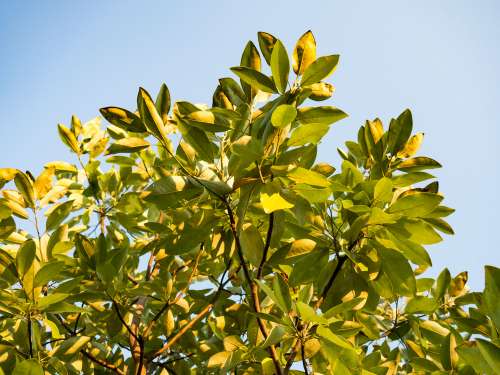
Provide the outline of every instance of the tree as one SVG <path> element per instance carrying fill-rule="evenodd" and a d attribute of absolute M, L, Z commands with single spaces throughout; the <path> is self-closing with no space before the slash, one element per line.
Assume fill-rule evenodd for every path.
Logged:
<path fill-rule="evenodd" d="M 335 71 L 339 55 L 316 57 L 316 42 L 310 30 L 300 37 L 293 51 L 292 72 L 284 44 L 269 33 L 258 33 L 259 51 L 251 41 L 245 46 L 240 66 L 230 69 L 240 79 L 220 78 L 211 107 L 178 100 L 171 109 L 170 91 L 162 84 L 155 101 L 142 87 L 137 95 L 137 112 L 113 106 L 99 110 L 109 125 L 102 131 L 99 117 L 83 124 L 75 115 L 69 127 L 58 125 L 59 135 L 74 156 L 74 163 L 59 161 L 47 163 L 39 176 L 11 168 L 0 169 L 0 311 L 0 374 L 196 374 L 217 373 L 252 374 L 374 374 L 418 373 L 495 374 L 500 370 L 500 269 L 487 265 L 484 292 L 468 292 L 466 271 L 453 277 L 446 268 L 435 280 L 422 275 L 432 262 L 424 246 L 442 241 L 440 233 L 454 234 L 444 218 L 452 213 L 428 169 L 441 167 L 437 161 L 417 154 L 424 134 L 412 134 L 412 114 L 406 109 L 385 128 L 378 118 L 361 125 L 355 141 L 347 141 L 340 168 L 315 161 L 318 144 L 331 125 L 347 116 L 340 108 L 313 103 L 331 98 L 335 88 L 324 80 Z M 271 77 L 261 69 L 269 64 Z"/>

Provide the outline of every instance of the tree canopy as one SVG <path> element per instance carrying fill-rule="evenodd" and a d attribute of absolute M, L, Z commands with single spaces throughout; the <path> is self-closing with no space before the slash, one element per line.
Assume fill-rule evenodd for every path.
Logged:
<path fill-rule="evenodd" d="M 433 264 L 425 246 L 440 242 L 443 234 L 454 234 L 445 218 L 455 211 L 445 205 L 438 183 L 429 170 L 441 167 L 439 162 L 417 153 L 425 135 L 413 132 L 412 112 L 405 110 L 384 126 L 380 119 L 369 120 L 359 128 L 356 139 L 337 149 L 343 161 L 338 167 L 316 161 L 317 147 L 332 125 L 348 116 L 341 109 L 321 102 L 332 98 L 335 86 L 325 81 L 337 68 L 339 55 L 316 56 L 316 40 L 309 30 L 297 42 L 290 57 L 282 42 L 269 33 L 258 32 L 258 47 L 251 41 L 245 46 L 239 65 L 230 69 L 235 76 L 220 78 L 210 106 L 181 101 L 171 104 L 170 91 L 163 83 L 155 99 L 142 87 L 137 94 L 137 108 L 105 107 L 99 111 L 108 124 L 103 129 L 100 116 L 84 123 L 73 115 L 70 126 L 58 125 L 59 136 L 72 154 L 70 161 L 48 162 L 38 176 L 11 167 L 0 170 L 0 374 L 222 374 L 499 374 L 500 364 L 500 269 L 486 265 L 484 292 L 470 292 L 467 287 L 467 271 L 454 276 L 445 268 L 435 280 L 423 274 Z"/>

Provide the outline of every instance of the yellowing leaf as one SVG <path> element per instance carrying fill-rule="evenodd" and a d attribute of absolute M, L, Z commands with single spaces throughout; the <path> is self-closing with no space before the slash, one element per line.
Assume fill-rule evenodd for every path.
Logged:
<path fill-rule="evenodd" d="M 45 168 L 42 172 L 37 178 L 34 183 L 34 188 L 37 198 L 37 199 L 41 199 L 49 192 L 52 187 L 52 180 L 54 175 L 55 167 L 48 167 L 50 168 Z"/>
<path fill-rule="evenodd" d="M 294 72 L 298 75 L 302 75 L 312 62 L 314 62 L 316 58 L 316 42 L 313 33 L 309 30 L 301 36 L 298 41 L 293 52 L 293 68 Z"/>
<path fill-rule="evenodd" d="M 131 137 L 117 140 L 115 143 L 111 144 L 106 153 L 107 154 L 126 153 L 130 153 L 137 152 L 150 146 L 149 142 L 141 138 Z"/>
<path fill-rule="evenodd" d="M 263 207 L 265 213 L 268 214 L 272 212 L 285 209 L 292 208 L 294 205 L 286 200 L 278 193 L 274 193 L 270 195 L 261 192 L 260 197 L 260 201 Z"/>
<path fill-rule="evenodd" d="M 367 122 L 372 136 L 375 144 L 377 144 L 382 137 L 384 133 L 383 125 L 382 124 L 381 120 L 377 118 L 376 120 L 370 121 Z"/>
<path fill-rule="evenodd" d="M 402 151 L 398 152 L 397 156 L 401 158 L 408 158 L 412 156 L 417 152 L 420 147 L 424 137 L 424 133 L 420 132 L 412 136 L 408 141 Z"/>
<path fill-rule="evenodd" d="M 77 154 L 80 154 L 80 148 L 77 140 L 76 137 L 73 132 L 71 132 L 68 128 L 61 124 L 58 124 L 58 129 L 59 135 L 61 139 L 71 150 Z"/>
<path fill-rule="evenodd" d="M 276 43 L 277 39 L 272 35 L 268 33 L 264 32 L 259 32 L 258 35 L 258 40 L 259 46 L 264 57 L 267 63 L 270 64 L 271 56 L 274 45 Z"/>

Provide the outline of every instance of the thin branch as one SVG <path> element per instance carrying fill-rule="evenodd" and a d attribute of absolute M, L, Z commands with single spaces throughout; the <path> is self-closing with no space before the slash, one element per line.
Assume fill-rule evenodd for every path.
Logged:
<path fill-rule="evenodd" d="M 237 252 L 248 286 L 249 285 L 253 302 L 253 307 L 255 312 L 259 313 L 261 312 L 259 295 L 258 294 L 258 287 L 251 277 L 247 264 L 246 264 L 239 237 L 237 232 L 235 218 L 231 207 L 228 201 L 224 198 L 224 202 L 226 206 L 229 218 L 231 230 L 234 238 Z M 271 345 L 268 350 L 278 375 L 282 374 L 281 366 L 277 354 L 275 346 Z M 263 321 L 260 317 L 257 317 L 257 321 L 260 331 L 266 340 L 268 336 L 268 333 Z"/>
<path fill-rule="evenodd" d="M 29 357 L 32 358 L 33 358 L 33 352 L 32 333 L 32 323 L 30 314 L 32 313 L 28 312 L 28 315 L 27 320 L 28 318 L 27 327 L 27 331 L 29 346 Z"/>
<path fill-rule="evenodd" d="M 94 357 L 93 355 L 83 349 L 79 351 L 86 357 L 93 362 L 114 372 L 121 375 L 125 375 L 125 372 L 118 368 L 118 367 L 98 358 Z"/>
<path fill-rule="evenodd" d="M 153 354 L 153 359 L 159 356 L 169 349 L 175 343 L 189 330 L 200 320 L 208 313 L 210 312 L 213 307 L 213 304 L 209 304 L 199 313 L 176 334 L 172 338 L 168 339 L 167 343 L 160 349 Z"/>
<path fill-rule="evenodd" d="M 125 372 L 120 369 L 116 366 L 105 361 L 106 360 L 99 359 L 95 357 L 89 353 L 84 349 L 81 349 L 80 352 L 83 355 L 93 362 L 114 372 L 120 375 L 125 375 Z M 75 336 L 77 333 L 70 328 L 64 321 L 63 319 L 60 315 L 56 314 L 55 316 L 61 324 L 70 335 Z"/>
<path fill-rule="evenodd" d="M 267 262 L 267 257 L 271 242 L 272 235 L 273 231 L 274 221 L 274 212 L 272 212 L 269 216 L 269 224 L 267 233 L 266 237 L 266 241 L 264 247 L 262 258 L 258 268 L 257 275 L 257 279 L 261 279 L 262 278 L 263 270 L 266 260 Z"/>
<path fill-rule="evenodd" d="M 112 299 L 112 304 L 117 315 L 119 319 L 122 324 L 127 330 L 132 337 L 138 342 L 139 341 L 138 336 L 134 333 L 130 327 L 125 321 L 119 310 L 119 307 L 117 303 L 116 303 L 114 299 Z"/>
<path fill-rule="evenodd" d="M 305 351 L 304 344 L 305 343 L 301 342 L 301 352 L 303 368 L 305 373 L 305 375 L 309 375 L 308 368 L 307 359 L 306 361 L 305 355 Z"/>

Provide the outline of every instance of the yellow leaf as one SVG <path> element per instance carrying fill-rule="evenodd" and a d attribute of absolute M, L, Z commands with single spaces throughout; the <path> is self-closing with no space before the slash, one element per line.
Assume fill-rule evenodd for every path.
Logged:
<path fill-rule="evenodd" d="M 316 58 L 316 42 L 313 33 L 309 30 L 300 37 L 297 43 L 293 52 L 293 69 L 296 74 L 301 75 L 305 70 Z"/>
<path fill-rule="evenodd" d="M 378 118 L 372 121 L 368 121 L 368 125 L 373 138 L 375 145 L 381 139 L 384 133 L 382 122 Z"/>
<path fill-rule="evenodd" d="M 260 201 L 266 214 L 276 211 L 291 208 L 295 205 L 287 201 L 282 197 L 281 197 L 279 193 L 275 193 L 271 195 L 264 193 L 260 193 Z"/>
<path fill-rule="evenodd" d="M 37 199 L 41 199 L 51 190 L 52 186 L 52 179 L 54 175 L 54 171 L 55 171 L 54 167 L 50 167 L 44 169 L 41 174 L 37 177 L 34 183 L 34 187 Z"/>
<path fill-rule="evenodd" d="M 412 156 L 417 152 L 420 147 L 423 140 L 424 135 L 425 134 L 420 132 L 411 137 L 406 144 L 403 150 L 399 152 L 398 152 L 397 156 L 400 158 L 407 158 Z"/>

